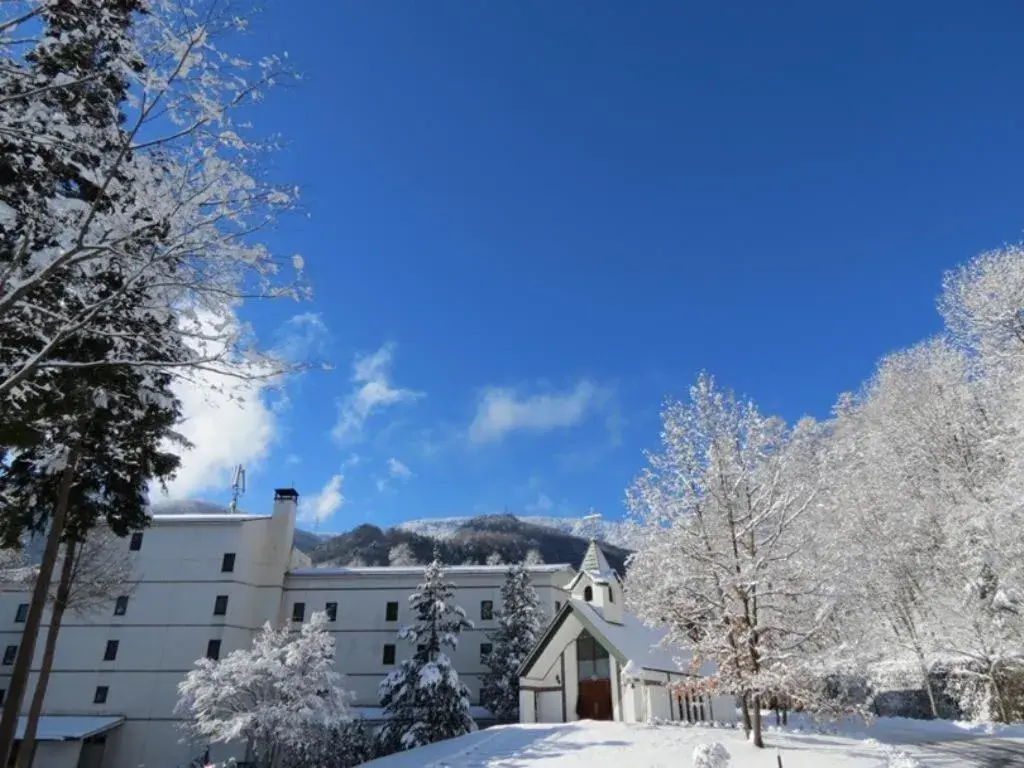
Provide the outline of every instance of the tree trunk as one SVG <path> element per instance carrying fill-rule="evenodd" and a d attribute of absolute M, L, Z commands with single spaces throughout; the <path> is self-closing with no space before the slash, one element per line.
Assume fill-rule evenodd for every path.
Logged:
<path fill-rule="evenodd" d="M 929 700 L 932 714 L 934 719 L 939 719 L 939 714 L 931 677 L 923 652 L 919 649 L 915 648 L 920 663 L 922 676 Z"/>
<path fill-rule="evenodd" d="M 36 741 L 35 737 L 44 702 L 48 680 L 51 671 L 62 618 L 68 604 L 77 546 L 75 542 L 69 542 L 66 546 L 61 568 L 60 579 L 47 634 L 45 647 L 38 678 L 18 753 L 17 768 L 31 768 Z"/>
<path fill-rule="evenodd" d="M 753 698 L 753 710 L 752 714 L 753 720 L 753 743 L 755 747 L 762 748 L 764 747 L 762 732 L 761 713 L 760 709 L 761 703 L 760 696 L 756 694 Z"/>
<path fill-rule="evenodd" d="M 1001 689 L 996 678 L 996 668 L 989 662 L 989 676 L 992 689 L 999 711 L 1000 718 L 1002 723 L 1010 723 L 1009 715 Z"/>
<path fill-rule="evenodd" d="M 57 501 L 47 538 L 22 636 L 12 671 L 0 720 L 0 767 L 8 764 L 14 744 L 19 714 L 27 683 L 43 612 L 46 605 L 53 573 L 59 550 L 60 540 L 64 529 L 77 459 L 77 448 L 71 450 L 59 484 Z"/>
<path fill-rule="evenodd" d="M 743 725 L 746 737 L 749 738 L 752 729 L 750 716 L 749 701 L 749 694 L 745 692 L 741 696 L 741 712 Z"/>

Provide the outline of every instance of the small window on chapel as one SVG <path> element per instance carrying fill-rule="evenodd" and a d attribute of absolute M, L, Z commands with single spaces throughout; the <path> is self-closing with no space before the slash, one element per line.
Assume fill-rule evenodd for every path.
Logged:
<path fill-rule="evenodd" d="M 610 603 L 614 603 L 614 593 L 611 587 L 612 586 L 609 586 L 608 591 L 608 598 Z"/>
<path fill-rule="evenodd" d="M 592 587 L 588 585 L 584 589 L 584 600 L 587 602 L 592 602 L 593 598 L 593 592 Z"/>

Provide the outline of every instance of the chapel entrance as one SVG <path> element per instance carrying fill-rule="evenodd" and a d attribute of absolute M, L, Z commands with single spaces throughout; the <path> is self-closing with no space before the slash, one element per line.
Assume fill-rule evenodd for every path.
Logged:
<path fill-rule="evenodd" d="M 609 655 L 607 650 L 585 629 L 576 640 L 578 683 L 578 697 L 576 715 L 582 719 L 613 720 L 613 713 Z"/>

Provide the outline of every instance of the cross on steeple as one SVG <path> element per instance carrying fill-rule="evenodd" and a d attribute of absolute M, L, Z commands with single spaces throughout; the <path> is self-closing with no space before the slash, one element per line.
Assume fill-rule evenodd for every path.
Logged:
<path fill-rule="evenodd" d="M 601 519 L 601 514 L 597 512 L 591 507 L 588 513 L 581 518 L 581 533 L 587 533 L 588 529 L 590 533 L 589 539 L 596 540 L 600 529 L 598 523 Z"/>

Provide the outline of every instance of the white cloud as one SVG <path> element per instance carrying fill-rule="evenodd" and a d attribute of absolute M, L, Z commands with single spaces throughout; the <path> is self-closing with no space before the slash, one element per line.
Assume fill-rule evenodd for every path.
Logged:
<path fill-rule="evenodd" d="M 292 453 L 287 455 L 285 459 L 285 465 L 288 466 L 298 465 L 301 464 L 302 460 L 300 456 L 296 454 Z"/>
<path fill-rule="evenodd" d="M 280 408 L 268 398 L 275 382 L 266 378 L 244 381 L 213 371 L 198 371 L 189 380 L 179 379 L 171 386 L 182 405 L 182 421 L 176 429 L 195 446 L 181 452 L 181 464 L 174 480 L 168 484 L 168 496 L 177 499 L 188 498 L 209 489 L 228 490 L 234 465 L 242 464 L 251 471 L 265 460 L 277 435 Z M 197 313 L 188 320 L 193 329 L 219 334 L 221 329 L 237 321 L 232 318 L 220 321 L 205 313 Z"/>
<path fill-rule="evenodd" d="M 342 493 L 343 475 L 339 473 L 331 477 L 318 494 L 300 502 L 299 519 L 306 521 L 320 523 L 333 516 L 335 512 L 343 506 L 345 500 Z"/>
<path fill-rule="evenodd" d="M 585 419 L 589 411 L 603 402 L 607 393 L 590 382 L 585 380 L 578 383 L 573 390 L 560 394 L 538 394 L 520 400 L 515 390 L 499 388 L 488 388 L 482 394 L 475 417 L 469 428 L 469 437 L 471 441 L 479 443 L 501 440 L 507 433 L 517 430 L 540 432 L 578 425 Z"/>
<path fill-rule="evenodd" d="M 396 458 L 393 457 L 388 459 L 387 463 L 388 467 L 389 475 L 393 478 L 404 480 L 411 477 L 412 473 L 406 465 Z"/>
<path fill-rule="evenodd" d="M 387 460 L 388 478 L 379 478 L 375 481 L 378 492 L 384 492 L 390 488 L 390 480 L 394 480 L 398 482 L 407 482 L 413 475 L 409 467 L 396 458 L 392 457 Z"/>
<path fill-rule="evenodd" d="M 293 362 L 307 362 L 310 358 L 323 357 L 329 338 L 329 332 L 320 314 L 308 312 L 292 316 L 278 331 L 275 353 L 286 360 Z"/>
<path fill-rule="evenodd" d="M 354 386 L 351 392 L 339 405 L 339 418 L 331 433 L 337 441 L 344 443 L 359 439 L 368 418 L 375 412 L 396 404 L 414 401 L 424 394 L 408 389 L 394 387 L 389 381 L 394 352 L 394 344 L 385 344 L 372 355 L 358 356 L 354 362 L 352 380 Z"/>
<path fill-rule="evenodd" d="M 536 500 L 529 502 L 525 505 L 525 510 L 529 513 L 544 513 L 549 512 L 556 506 L 548 495 L 542 492 L 537 496 Z"/>

